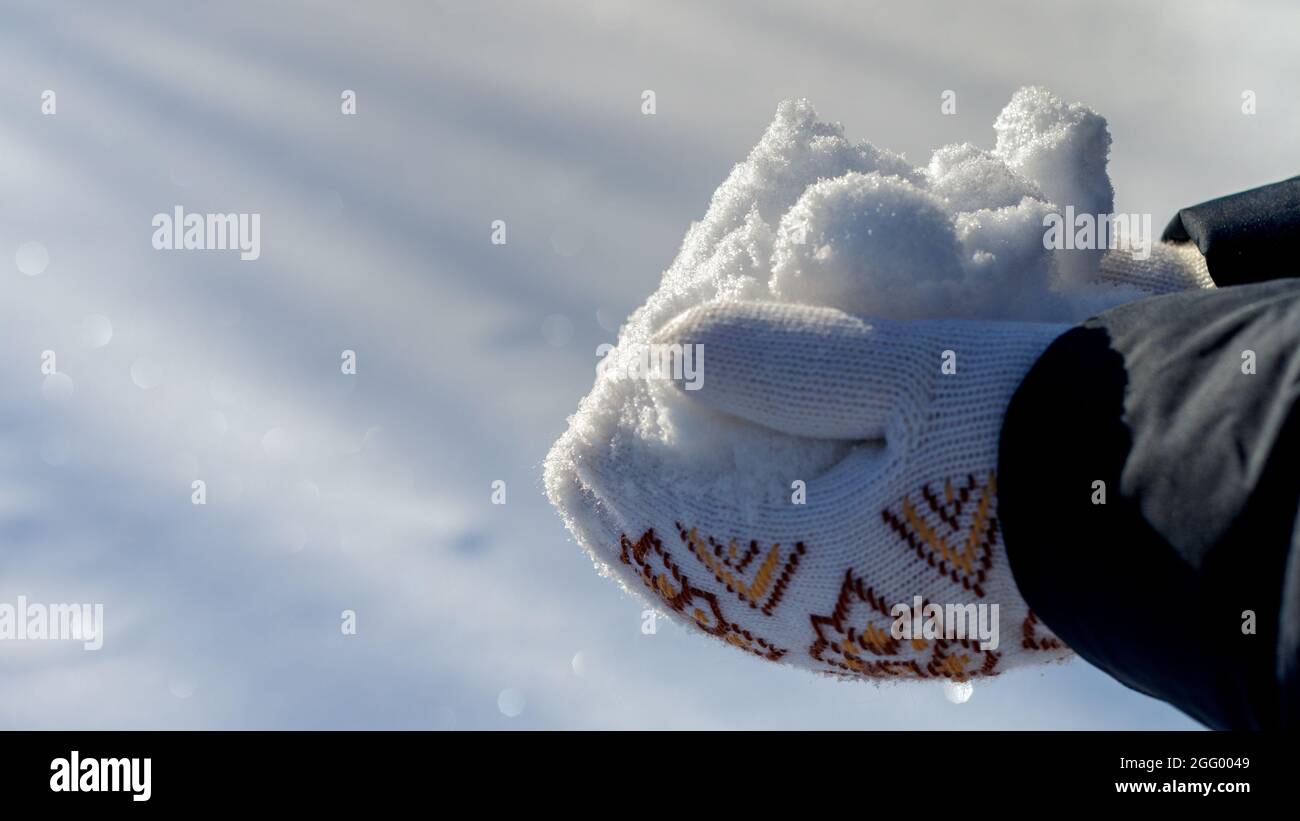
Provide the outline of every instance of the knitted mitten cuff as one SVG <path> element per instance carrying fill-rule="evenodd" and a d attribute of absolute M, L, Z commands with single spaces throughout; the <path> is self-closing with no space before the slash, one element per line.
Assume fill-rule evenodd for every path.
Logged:
<path fill-rule="evenodd" d="M 1096 282 L 1137 290 L 1146 295 L 1156 295 L 1215 287 L 1204 258 L 1195 244 L 1188 242 L 1182 243 L 1158 242 L 1153 244 L 1145 259 L 1130 250 L 1118 249 L 1107 252 L 1102 260 Z"/>

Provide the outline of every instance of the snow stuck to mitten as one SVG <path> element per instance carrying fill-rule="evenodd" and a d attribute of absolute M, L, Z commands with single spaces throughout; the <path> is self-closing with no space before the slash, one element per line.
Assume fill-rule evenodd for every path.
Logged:
<path fill-rule="evenodd" d="M 792 480 L 814 478 L 861 444 L 796 438 L 712 413 L 688 402 L 663 380 L 627 376 L 641 351 L 667 322 L 689 308 L 714 301 L 767 300 L 836 307 L 853 313 L 899 319 L 942 317 L 1074 321 L 1139 295 L 1121 288 L 1084 284 L 1099 267 L 1101 252 L 1050 250 L 1044 247 L 1044 216 L 1072 205 L 1078 213 L 1110 213 L 1114 194 L 1105 169 L 1110 140 L 1104 118 L 1078 104 L 1068 105 L 1041 88 L 1020 89 L 995 122 L 996 146 L 991 152 L 968 144 L 940 147 L 922 169 L 868 142 L 850 143 L 839 125 L 820 122 L 809 101 L 784 101 L 758 144 L 718 188 L 703 219 L 692 225 L 659 288 L 622 328 L 618 344 L 546 461 L 546 490 L 572 530 L 599 561 L 592 542 L 639 524 L 622 521 L 616 501 L 651 486 L 740 511 L 788 499 Z M 707 350 L 701 369 L 707 381 Z"/>

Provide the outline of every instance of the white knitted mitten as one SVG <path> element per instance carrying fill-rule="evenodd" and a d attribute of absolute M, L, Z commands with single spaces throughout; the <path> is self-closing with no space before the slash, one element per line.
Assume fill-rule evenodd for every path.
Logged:
<path fill-rule="evenodd" d="M 1194 243 L 1157 242 L 1152 244 L 1151 252 L 1145 260 L 1127 250 L 1120 249 L 1107 252 L 1102 260 L 1095 282 L 1136 290 L 1148 296 L 1215 287 L 1204 257 Z"/>
<path fill-rule="evenodd" d="M 570 431 L 547 459 L 547 488 L 578 539 L 630 587 L 650 596 L 663 610 L 713 636 L 763 658 L 850 677 L 957 680 L 993 675 L 1020 665 L 1064 659 L 1070 652 L 1033 615 L 1018 592 L 1006 560 L 997 519 L 996 470 L 1000 425 L 1011 396 L 1038 356 L 1068 325 L 982 321 L 893 321 L 858 318 L 833 309 L 767 303 L 729 303 L 691 309 L 661 329 L 654 342 L 703 346 L 702 385 L 695 391 L 673 383 L 666 387 L 723 419 L 743 420 L 789 436 L 792 442 L 839 440 L 845 447 L 842 458 L 782 499 L 753 506 L 679 487 L 669 477 L 637 476 L 617 444 L 583 441 L 581 431 Z"/>

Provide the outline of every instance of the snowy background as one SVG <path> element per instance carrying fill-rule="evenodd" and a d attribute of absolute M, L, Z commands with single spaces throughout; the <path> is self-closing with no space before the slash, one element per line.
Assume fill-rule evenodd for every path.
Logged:
<path fill-rule="evenodd" d="M 716 186 L 757 139 L 783 97 L 806 96 L 848 133 L 922 161 L 935 146 L 966 140 L 991 147 L 993 118 L 1017 86 L 1036 82 L 1109 118 L 1117 211 L 1152 213 L 1158 228 L 1179 206 L 1296 174 L 1300 11 L 1289 3 L 1127 3 L 744 2 L 120 3 L 62 1 L 0 5 L 0 550 L 0 601 L 104 602 L 107 637 L 97 653 L 66 642 L 0 642 L 0 726 L 7 728 L 439 728 L 804 727 L 827 728 L 1189 728 L 1195 723 L 1080 663 L 978 684 L 969 703 L 950 704 L 939 685 L 886 688 L 840 683 L 763 663 L 662 622 L 656 635 L 641 634 L 641 605 L 595 574 L 542 497 L 539 462 L 593 380 L 597 349 L 652 289 Z M 261 213 L 262 259 L 243 263 L 234 252 L 154 252 L 151 217 L 179 204 L 191 211 Z M 54 350 L 62 377 L 46 383 L 39 359 Z M 357 116 L 339 114 L 341 90 L 357 91 Z M 508 245 L 489 243 L 492 220 L 507 220 Z M 340 634 L 342 610 L 357 611 L 358 636 Z M 344 348 L 358 352 L 358 375 L 339 373 Z M 940 115 L 942 90 L 957 91 L 957 115 Z M 190 504 L 193 480 L 208 482 L 208 505 Z M 658 114 L 640 114 L 642 90 L 656 91 Z M 507 505 L 490 505 L 490 484 L 507 482 Z M 40 93 L 57 92 L 57 115 L 41 115 Z M 1256 92 L 1258 114 L 1240 113 L 1244 89 Z"/>

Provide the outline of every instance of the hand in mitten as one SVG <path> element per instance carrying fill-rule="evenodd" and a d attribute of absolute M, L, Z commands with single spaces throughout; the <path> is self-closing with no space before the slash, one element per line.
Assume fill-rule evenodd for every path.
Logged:
<path fill-rule="evenodd" d="M 801 477 L 804 492 L 761 504 L 682 486 L 670 476 L 639 475 L 616 443 L 597 442 L 572 429 L 547 459 L 547 489 L 581 542 L 623 581 L 687 624 L 760 657 L 850 677 L 965 680 L 1066 657 L 1070 652 L 1035 618 L 1018 592 L 1006 560 L 997 519 L 997 447 L 1003 414 L 1023 375 L 1065 325 L 977 321 L 894 321 L 860 318 L 832 309 L 768 303 L 730 303 L 692 309 L 669 323 L 653 340 L 662 345 L 693 345 L 704 354 L 701 385 L 669 384 L 699 412 L 781 433 L 797 443 L 842 442 L 843 457 L 817 475 Z M 988 632 L 975 636 L 980 611 Z"/>

